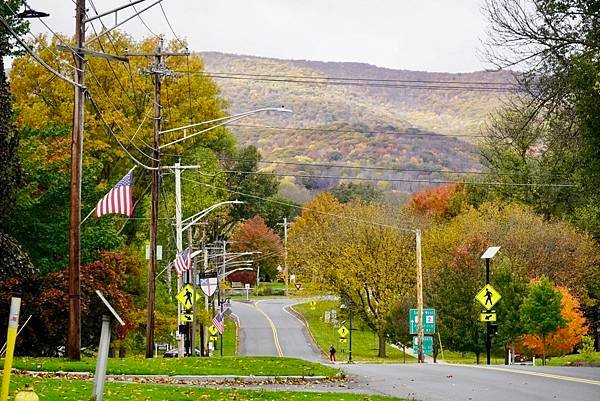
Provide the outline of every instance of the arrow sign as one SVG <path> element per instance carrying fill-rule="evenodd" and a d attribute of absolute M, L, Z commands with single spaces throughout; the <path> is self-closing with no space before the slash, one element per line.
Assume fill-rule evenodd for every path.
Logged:
<path fill-rule="evenodd" d="M 500 300 L 501 296 L 489 283 L 476 295 L 475 299 L 481 303 L 486 310 L 491 310 L 496 303 Z"/>
<path fill-rule="evenodd" d="M 193 314 L 182 314 L 181 317 L 181 324 L 190 323 L 194 321 L 194 319 Z"/>
<path fill-rule="evenodd" d="M 480 321 L 483 322 L 496 322 L 497 318 L 497 316 L 495 312 L 484 312 L 480 314 Z"/>

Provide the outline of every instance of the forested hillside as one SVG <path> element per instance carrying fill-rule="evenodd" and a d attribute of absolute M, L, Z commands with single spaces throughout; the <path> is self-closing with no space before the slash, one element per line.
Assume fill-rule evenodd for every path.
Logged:
<path fill-rule="evenodd" d="M 312 163 L 319 162 L 387 167 L 399 169 L 476 171 L 480 168 L 474 146 L 486 118 L 509 97 L 509 91 L 473 90 L 471 84 L 482 89 L 481 82 L 488 82 L 485 87 L 510 87 L 514 80 L 510 72 L 479 72 L 464 74 L 434 73 L 387 69 L 365 64 L 271 59 L 218 53 L 201 53 L 205 66 L 223 91 L 223 97 L 230 102 L 230 112 L 235 113 L 266 106 L 284 106 L 295 111 L 292 115 L 277 113 L 258 115 L 230 127 L 242 145 L 256 144 L 265 159 Z M 420 171 L 404 173 L 389 171 L 361 171 L 338 168 L 277 165 L 277 171 L 324 175 L 363 176 L 401 180 L 434 179 L 441 177 Z M 337 185 L 337 179 L 317 180 L 300 177 L 285 180 L 310 189 L 328 188 Z M 383 189 L 410 192 L 421 187 L 420 182 L 373 182 Z M 372 79 L 379 81 L 351 81 L 357 85 L 338 80 L 322 80 L 326 77 Z M 424 85 L 442 89 L 423 89 Z"/>

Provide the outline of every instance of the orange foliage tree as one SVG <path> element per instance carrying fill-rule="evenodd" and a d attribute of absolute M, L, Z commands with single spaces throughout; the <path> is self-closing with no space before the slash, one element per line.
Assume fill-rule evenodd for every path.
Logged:
<path fill-rule="evenodd" d="M 447 218 L 454 217 L 459 213 L 464 193 L 464 186 L 461 184 L 451 184 L 425 189 L 414 194 L 410 201 L 410 206 L 412 210 L 418 214 L 422 214 L 430 217 Z"/>
<path fill-rule="evenodd" d="M 263 218 L 259 215 L 255 215 L 236 228 L 231 238 L 233 243 L 231 249 L 236 252 L 257 251 L 261 252 L 255 259 L 260 258 L 259 263 L 261 267 L 261 275 L 267 280 L 271 280 L 275 278 L 277 274 L 276 267 L 282 257 L 283 251 L 281 240 L 275 231 L 267 226 Z"/>
<path fill-rule="evenodd" d="M 562 296 L 561 303 L 561 314 L 567 323 L 564 327 L 560 328 L 546 337 L 546 352 L 548 356 L 555 356 L 564 355 L 573 351 L 574 347 L 581 343 L 582 338 L 587 332 L 587 328 L 586 321 L 580 310 L 580 304 L 577 298 L 570 294 L 570 293 L 565 287 L 557 287 Z M 525 334 L 516 348 L 524 348 L 535 354 L 542 354 L 542 340 L 538 335 Z"/>

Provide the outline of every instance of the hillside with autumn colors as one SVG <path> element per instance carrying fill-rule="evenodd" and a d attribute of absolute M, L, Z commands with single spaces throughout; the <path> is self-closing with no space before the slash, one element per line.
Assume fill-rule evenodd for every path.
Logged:
<path fill-rule="evenodd" d="M 357 176 L 400 180 L 396 182 L 375 182 L 380 188 L 409 192 L 422 187 L 421 181 L 440 179 L 441 174 L 431 174 L 419 170 L 438 170 L 475 171 L 480 169 L 476 152 L 476 143 L 486 119 L 509 97 L 507 91 L 472 90 L 472 85 L 479 89 L 482 82 L 504 88 L 515 81 L 511 72 L 479 72 L 464 74 L 434 73 L 387 69 L 359 63 L 324 62 L 274 59 L 217 53 L 201 53 L 205 68 L 221 88 L 223 97 L 229 102 L 231 114 L 262 107 L 282 105 L 294 111 L 292 115 L 281 113 L 262 114 L 230 126 L 241 145 L 256 144 L 265 159 L 293 162 L 364 165 L 416 171 L 407 172 L 350 170 L 339 167 L 276 166 L 277 171 L 328 176 Z M 328 188 L 336 185 L 339 180 L 332 178 L 313 180 L 308 186 L 306 177 L 289 177 L 285 179 L 308 188 Z M 353 78 L 352 85 L 346 80 L 332 80 L 328 78 Z"/>

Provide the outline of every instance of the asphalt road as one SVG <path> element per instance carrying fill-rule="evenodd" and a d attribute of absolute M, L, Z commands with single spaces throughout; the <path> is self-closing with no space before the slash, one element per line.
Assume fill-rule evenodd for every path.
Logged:
<path fill-rule="evenodd" d="M 286 308 L 298 301 L 287 299 L 264 299 L 252 303 L 238 302 L 232 302 L 232 311 L 238 318 L 240 322 L 239 335 L 239 347 L 238 354 L 244 355 L 283 356 L 296 357 L 312 361 L 321 361 L 321 354 L 314 345 L 303 323 Z"/>
<path fill-rule="evenodd" d="M 536 401 L 557 400 L 580 401 L 600 401 L 600 368 L 592 368 L 504 366 L 485 367 L 479 366 L 436 364 L 337 364 L 352 378 L 344 387 L 344 391 L 387 395 L 425 401 Z M 292 356 L 314 361 L 324 361 L 314 345 L 303 323 L 285 309 L 297 301 L 279 298 L 261 300 L 251 304 L 233 302 L 232 309 L 240 321 L 240 339 L 239 354 L 244 355 Z M 322 391 L 341 391 L 335 386 L 325 386 Z"/>

